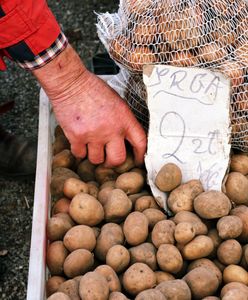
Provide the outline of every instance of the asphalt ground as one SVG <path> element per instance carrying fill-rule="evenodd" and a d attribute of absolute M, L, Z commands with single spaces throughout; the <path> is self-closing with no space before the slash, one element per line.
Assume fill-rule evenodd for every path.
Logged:
<path fill-rule="evenodd" d="M 28 274 L 29 252 L 31 236 L 32 214 L 35 178 L 7 178 L 2 176 L 0 179 L 0 227 L 1 231 L 0 236 L 0 300 L 19 300 L 26 299 L 26 295 Z M 29 72 L 22 69 L 13 62 L 7 62 L 8 70 L 0 73 L 0 105 L 9 100 L 15 100 L 15 106 L 11 111 L 0 117 L 0 124 L 11 133 L 30 138 L 37 139 L 38 127 L 39 93 L 40 88 L 36 81 Z M 119 1 L 112 1 L 104 0 L 100 1 L 76 0 L 69 0 L 59 1 L 47 1 L 63 30 L 67 35 L 71 43 L 85 62 L 91 59 L 94 54 L 103 50 L 97 35 L 95 23 L 96 23 L 96 16 L 95 12 L 115 12 L 118 8 Z"/>

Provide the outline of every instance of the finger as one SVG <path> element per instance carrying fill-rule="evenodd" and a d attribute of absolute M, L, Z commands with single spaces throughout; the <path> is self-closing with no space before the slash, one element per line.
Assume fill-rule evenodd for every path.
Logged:
<path fill-rule="evenodd" d="M 135 164 L 138 165 L 142 165 L 144 162 L 144 156 L 146 151 L 147 143 L 147 139 L 146 134 L 144 130 L 141 125 L 137 122 L 135 122 L 134 126 L 129 126 L 129 127 L 126 133 L 126 138 L 129 142 L 133 148 L 134 155 L 135 159 Z"/>
<path fill-rule="evenodd" d="M 104 162 L 105 167 L 109 167 L 118 166 L 124 162 L 126 158 L 126 150 L 124 140 L 123 138 L 117 138 L 113 140 L 112 140 L 108 143 L 107 143 L 105 148 L 106 152 L 106 159 L 105 164 Z"/>
<path fill-rule="evenodd" d="M 88 152 L 88 157 L 89 161 L 93 164 L 99 164 L 104 162 L 105 155 L 104 152 L 104 145 L 100 144 L 93 143 L 89 143 L 87 146 Z"/>
<path fill-rule="evenodd" d="M 74 156 L 78 158 L 82 158 L 86 157 L 87 153 L 86 145 L 84 144 L 77 144 L 73 143 L 75 144 L 71 144 L 71 151 Z"/>

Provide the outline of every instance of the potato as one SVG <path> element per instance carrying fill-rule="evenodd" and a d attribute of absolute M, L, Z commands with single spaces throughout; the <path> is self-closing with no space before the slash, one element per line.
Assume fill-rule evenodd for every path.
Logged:
<path fill-rule="evenodd" d="M 133 264 L 137 262 L 146 263 L 154 272 L 157 268 L 156 253 L 156 249 L 152 243 L 143 243 L 139 245 L 138 246 L 129 248 L 130 256 L 130 263 Z"/>
<path fill-rule="evenodd" d="M 121 174 L 127 172 L 133 168 L 135 167 L 134 159 L 132 154 L 129 152 L 127 152 L 126 158 L 125 162 L 118 166 L 113 169 L 119 174 Z"/>
<path fill-rule="evenodd" d="M 171 59 L 171 63 L 173 66 L 184 67 L 188 67 L 197 65 L 198 63 L 197 57 L 193 55 L 190 51 L 175 51 L 177 52 L 172 52 L 170 56 L 171 56 L 170 61 Z"/>
<path fill-rule="evenodd" d="M 66 281 L 59 286 L 58 292 L 61 292 L 67 295 L 73 300 L 80 300 L 79 293 L 79 282 L 77 280 L 71 279 Z"/>
<path fill-rule="evenodd" d="M 99 187 L 98 183 L 94 181 L 89 181 L 88 183 L 87 181 L 88 190 L 88 194 L 89 194 L 94 197 L 96 198 L 98 197 Z"/>
<path fill-rule="evenodd" d="M 174 189 L 181 184 L 182 176 L 181 170 L 180 169 L 176 164 L 172 163 L 167 163 L 161 168 L 156 176 L 155 180 L 155 184 L 161 191 L 168 192 Z"/>
<path fill-rule="evenodd" d="M 167 219 L 167 217 L 161 210 L 154 208 L 148 208 L 144 210 L 143 213 L 147 218 L 148 219 L 149 229 L 153 229 L 153 228 L 157 222 Z"/>
<path fill-rule="evenodd" d="M 53 141 L 52 147 L 53 155 L 55 155 L 62 151 L 66 149 L 70 149 L 70 144 L 66 137 L 64 135 L 60 135 L 56 137 L 54 143 Z"/>
<path fill-rule="evenodd" d="M 153 288 L 156 284 L 156 277 L 153 271 L 146 264 L 142 263 L 136 263 L 132 265 L 131 265 L 125 272 L 123 276 L 123 286 L 126 291 L 132 295 L 136 295 L 142 291 L 146 289 L 148 289 Z"/>
<path fill-rule="evenodd" d="M 242 221 L 239 217 L 235 216 L 226 216 L 221 218 L 220 218 L 217 223 L 217 225 L 218 235 L 223 239 L 229 239 L 236 238 L 242 233 L 243 225 Z"/>
<path fill-rule="evenodd" d="M 84 275 L 80 281 L 79 286 L 79 294 L 81 298 L 81 299 L 88 300 L 108 300 L 109 294 L 109 288 L 108 283 L 104 276 L 96 272 L 88 272 L 88 273 Z"/>
<path fill-rule="evenodd" d="M 104 167 L 104 165 L 100 164 L 102 165 L 97 166 L 96 170 L 95 168 L 95 173 L 96 181 L 100 184 L 102 184 L 107 181 L 111 181 L 116 180 L 117 176 L 118 178 L 118 173 L 116 173 L 113 169 Z"/>
<path fill-rule="evenodd" d="M 198 235 L 207 234 L 208 230 L 207 226 L 205 225 L 197 215 L 191 212 L 187 211 L 180 211 L 175 215 L 173 219 L 176 224 L 178 224 L 182 222 L 188 222 L 193 224 L 195 229 L 196 235 Z"/>
<path fill-rule="evenodd" d="M 213 250 L 210 254 L 210 257 L 215 258 L 217 254 L 217 249 L 222 242 L 223 241 L 218 234 L 218 231 L 214 228 L 212 229 L 210 229 L 207 235 L 209 237 L 212 239 L 214 245 L 214 249 Z"/>
<path fill-rule="evenodd" d="M 60 125 L 56 125 L 55 129 L 54 130 L 54 134 L 55 138 L 59 136 L 60 135 L 64 135 L 64 132 L 61 126 Z"/>
<path fill-rule="evenodd" d="M 132 201 L 133 205 L 134 206 L 135 206 L 135 202 L 138 201 L 136 200 L 144 196 L 150 196 L 150 193 L 144 190 L 139 193 L 135 193 L 135 194 L 128 195 L 130 200 Z"/>
<path fill-rule="evenodd" d="M 176 214 L 180 211 L 193 211 L 193 200 L 194 200 L 196 196 L 200 195 L 203 191 L 203 187 L 200 181 L 198 180 L 191 180 L 181 185 L 173 190 L 170 194 L 168 198 L 168 205 L 172 212 Z"/>
<path fill-rule="evenodd" d="M 82 181 L 86 182 L 93 181 L 95 180 L 95 176 L 94 172 L 96 168 L 96 166 L 91 163 L 88 159 L 83 159 L 85 160 L 81 161 L 77 168 L 77 173 L 81 179 Z"/>
<path fill-rule="evenodd" d="M 179 250 L 174 245 L 170 244 L 163 244 L 159 246 L 159 247 L 156 255 L 158 264 L 161 270 L 164 271 L 175 274 L 179 272 L 182 269 L 183 265 L 183 259 L 181 254 Z"/>
<path fill-rule="evenodd" d="M 104 225 L 103 225 L 101 229 L 101 232 L 97 239 L 97 243 L 95 249 L 95 254 L 97 258 L 101 261 L 105 261 L 107 253 L 110 248 L 115 245 L 119 245 L 123 244 L 124 240 L 124 235 L 121 226 L 118 225 L 114 223 L 108 223 Z"/>
<path fill-rule="evenodd" d="M 225 185 L 226 190 L 226 194 L 234 203 L 239 204 L 243 204 L 248 205 L 248 179 L 242 174 L 238 172 L 231 172 L 227 177 L 227 179 Z"/>
<path fill-rule="evenodd" d="M 58 167 L 62 167 L 69 168 L 69 169 L 73 166 L 75 162 L 75 158 L 72 154 L 70 150 L 66 149 L 63 150 L 55 155 L 52 160 L 52 169 L 54 169 Z"/>
<path fill-rule="evenodd" d="M 238 289 L 232 289 L 228 291 L 222 299 L 225 300 L 239 300 L 248 299 L 248 295 L 245 291 L 241 290 L 241 291 Z"/>
<path fill-rule="evenodd" d="M 220 61 L 224 59 L 228 56 L 228 54 L 227 50 L 220 45 L 216 43 L 209 43 L 211 44 L 206 44 L 199 47 L 199 55 L 198 59 L 203 60 L 204 64 L 206 62 L 212 63 L 210 62 L 216 61 Z"/>
<path fill-rule="evenodd" d="M 223 282 L 226 284 L 232 282 L 238 282 L 248 285 L 248 274 L 246 270 L 240 266 L 236 265 L 230 265 L 226 267 L 223 272 Z"/>
<path fill-rule="evenodd" d="M 159 290 L 165 297 L 166 299 L 177 300 L 191 300 L 191 292 L 188 286 L 185 282 L 185 281 L 179 279 L 175 279 L 177 280 L 164 281 L 160 283 L 160 284 L 156 286 L 155 290 Z"/>
<path fill-rule="evenodd" d="M 107 181 L 101 184 L 99 189 L 101 190 L 107 187 L 112 187 L 114 190 L 115 186 L 115 180 L 109 180 L 111 181 Z"/>
<path fill-rule="evenodd" d="M 197 267 L 185 275 L 183 279 L 184 279 L 190 288 L 192 295 L 194 299 L 201 299 L 208 296 L 215 295 L 213 294 L 217 291 L 219 284 L 219 282 L 217 277 L 215 273 L 208 269 L 204 267 Z"/>
<path fill-rule="evenodd" d="M 85 249 L 77 249 L 70 253 L 66 258 L 63 266 L 65 275 L 70 278 L 72 278 L 76 276 L 85 274 L 86 272 L 90 270 L 94 263 L 94 259 L 93 256 L 90 251 L 89 251 Z"/>
<path fill-rule="evenodd" d="M 93 196 L 84 193 L 80 193 L 73 197 L 73 198 L 70 204 L 69 211 L 70 214 L 73 220 L 77 223 L 83 225 L 94 226 L 98 224 L 103 220 L 104 216 L 104 211 L 102 206 L 100 202 L 96 200 Z"/>
<path fill-rule="evenodd" d="M 233 172 L 238 172 L 244 175 L 247 175 L 248 173 L 248 156 L 246 154 L 242 153 L 240 154 L 233 154 L 231 157 L 230 170 Z"/>
<path fill-rule="evenodd" d="M 108 187 L 105 187 L 101 189 L 100 190 L 98 194 L 97 198 L 103 206 L 107 203 L 108 199 L 108 198 L 111 193 L 115 188 L 111 186 L 106 186 Z"/>
<path fill-rule="evenodd" d="M 57 292 L 53 294 L 48 298 L 46 299 L 48 300 L 71 300 L 71 298 L 67 295 L 61 292 Z"/>
<path fill-rule="evenodd" d="M 148 220 L 146 216 L 143 213 L 139 212 L 133 212 L 129 214 L 125 220 L 123 228 L 123 231 L 126 239 L 129 244 L 130 245 L 135 246 L 140 244 L 143 243 L 146 239 L 148 235 Z"/>
<path fill-rule="evenodd" d="M 120 189 L 115 189 L 113 190 L 112 190 L 108 197 L 108 199 L 104 206 L 105 220 L 107 222 L 116 222 L 118 223 L 123 221 L 130 212 L 132 208 L 132 203 L 130 199 L 128 197 L 125 192 Z"/>
<path fill-rule="evenodd" d="M 59 286 L 64 282 L 67 280 L 64 277 L 60 276 L 53 276 L 49 278 L 46 282 L 46 293 L 47 297 L 48 297 L 58 291 Z"/>
<path fill-rule="evenodd" d="M 218 259 L 214 259 L 213 261 L 214 263 L 218 268 L 221 272 L 223 272 L 226 266 L 227 265 L 222 264 Z"/>
<path fill-rule="evenodd" d="M 156 248 L 160 248 L 158 247 L 162 244 L 174 244 L 175 240 L 174 239 L 175 223 L 173 221 L 169 220 L 162 220 L 164 221 L 159 221 L 154 227 L 152 231 L 152 241 Z"/>
<path fill-rule="evenodd" d="M 132 194 L 134 194 L 139 192 L 142 190 L 144 183 L 144 179 L 142 175 L 136 172 L 125 172 L 117 177 L 115 187 L 118 189 L 122 189 L 127 195 Z"/>
<path fill-rule="evenodd" d="M 165 296 L 158 290 L 154 289 L 148 289 L 146 290 L 145 290 L 139 293 L 135 298 L 135 300 L 166 300 Z"/>
<path fill-rule="evenodd" d="M 220 296 L 221 298 L 222 299 L 229 290 L 237 289 L 241 291 L 241 290 L 245 292 L 248 296 L 248 288 L 244 283 L 238 282 L 231 282 L 225 285 L 224 286 L 221 290 Z"/>
<path fill-rule="evenodd" d="M 188 260 L 194 260 L 200 258 L 206 257 L 207 256 L 213 251 L 214 247 L 213 241 L 212 241 L 210 237 L 203 235 L 198 235 L 200 236 L 196 236 L 194 239 L 184 246 L 181 252 L 184 258 Z"/>
<path fill-rule="evenodd" d="M 67 231 L 75 224 L 69 215 L 70 214 L 64 213 L 59 213 L 55 215 L 54 215 L 49 219 L 48 220 L 46 228 L 47 232 L 47 236 L 50 241 L 61 240 L 62 240 Z"/>
<path fill-rule="evenodd" d="M 195 228 L 193 224 L 188 222 L 182 222 L 176 225 L 174 235 L 175 239 L 178 243 L 185 244 L 189 242 L 195 237 L 196 233 L 196 232 Z"/>
<path fill-rule="evenodd" d="M 99 227 L 91 227 L 94 233 L 96 240 L 100 234 L 101 230 Z"/>
<path fill-rule="evenodd" d="M 77 225 L 68 230 L 64 237 L 63 241 L 66 248 L 71 252 L 77 249 L 85 249 L 91 251 L 95 248 L 96 244 L 96 238 L 93 230 L 91 227 L 84 225 Z"/>
<path fill-rule="evenodd" d="M 109 295 L 109 299 L 107 300 L 128 300 L 128 299 L 125 295 L 120 292 L 111 292 Z"/>
<path fill-rule="evenodd" d="M 229 212 L 231 209 L 231 203 L 227 196 L 223 193 L 219 191 L 215 191 L 210 191 L 204 192 L 197 196 L 194 200 L 194 209 L 199 216 L 206 219 L 210 219 L 219 218 L 229 214 Z"/>
<path fill-rule="evenodd" d="M 225 241 L 220 244 L 217 250 L 217 255 L 220 262 L 226 265 L 235 264 L 239 264 L 242 254 L 242 248 L 239 242 L 234 239 L 230 239 Z"/>
<path fill-rule="evenodd" d="M 134 24 L 132 30 L 132 42 L 136 44 L 136 45 L 149 44 L 153 43 L 156 36 L 157 30 L 157 25 L 155 19 L 147 19 L 143 18 L 145 19 L 140 19 L 139 22 L 135 23 Z"/>
<path fill-rule="evenodd" d="M 54 215 L 58 213 L 69 213 L 69 207 L 71 200 L 67 198 L 63 197 L 56 201 L 56 202 L 53 207 L 52 211 L 52 215 Z"/>
<path fill-rule="evenodd" d="M 246 243 L 248 242 L 248 207 L 244 205 L 240 205 L 231 210 L 230 215 L 234 215 L 238 217 L 242 220 L 243 226 L 242 232 L 240 236 L 238 238 L 241 242 Z"/>
<path fill-rule="evenodd" d="M 152 52 L 149 47 L 143 46 L 139 46 L 135 47 L 132 47 L 131 51 L 126 52 L 126 57 L 127 61 L 125 62 L 126 64 L 125 66 L 130 70 L 133 72 L 137 72 L 141 73 L 143 70 L 143 66 L 149 64 L 156 63 L 157 61 L 156 55 Z"/>
<path fill-rule="evenodd" d="M 63 244 L 63 242 L 61 241 L 55 241 L 49 245 L 47 249 L 46 260 L 47 265 L 51 275 L 61 275 L 63 272 L 63 265 L 66 258 L 69 252 L 68 251 Z"/>
<path fill-rule="evenodd" d="M 222 273 L 216 265 L 209 259 L 205 258 L 201 258 L 193 261 L 188 265 L 187 272 L 189 272 L 194 269 L 198 267 L 204 267 L 212 272 L 217 276 L 220 285 L 222 282 Z"/>
<path fill-rule="evenodd" d="M 106 257 L 106 264 L 113 268 L 115 272 L 119 273 L 124 271 L 128 266 L 130 261 L 130 254 L 129 252 L 124 246 L 120 245 L 113 245 L 108 251 Z"/>
<path fill-rule="evenodd" d="M 154 197 L 149 195 L 148 195 L 138 198 L 135 202 L 135 211 L 139 211 L 142 212 L 146 209 L 150 208 L 154 208 L 158 209 L 160 208 L 156 201 Z"/>
<path fill-rule="evenodd" d="M 100 265 L 93 271 L 100 274 L 103 276 L 104 276 L 108 283 L 110 293 L 111 292 L 117 291 L 120 292 L 121 290 L 121 285 L 118 277 L 114 270 L 111 267 L 107 265 Z"/>
<path fill-rule="evenodd" d="M 75 178 L 79 179 L 79 177 L 76 173 L 69 169 L 61 167 L 57 167 L 59 168 L 54 169 L 52 173 L 50 188 L 51 188 L 51 192 L 52 196 L 61 197 L 63 197 L 63 188 L 65 180 L 69 178 Z"/>
<path fill-rule="evenodd" d="M 245 77 L 243 73 L 242 67 L 240 62 L 236 61 L 226 60 L 224 62 L 220 64 L 219 69 L 220 71 L 230 78 L 232 87 L 234 87 L 242 85 L 244 83 L 244 79 Z"/>
<path fill-rule="evenodd" d="M 75 178 L 69 178 L 65 180 L 63 190 L 64 195 L 70 199 L 71 199 L 75 196 L 80 193 L 88 193 L 89 189 L 87 184 L 79 179 Z"/>
<path fill-rule="evenodd" d="M 206 297 L 205 297 L 201 300 L 220 300 L 220 298 L 215 296 L 208 296 Z"/>
<path fill-rule="evenodd" d="M 161 271 L 157 271 L 155 272 L 156 280 L 156 285 L 157 285 L 164 281 L 174 280 L 176 278 L 173 275 L 167 272 Z"/>
<path fill-rule="evenodd" d="M 242 62 L 243 64 L 247 66 L 248 62 L 247 54 L 248 46 L 247 40 L 245 43 L 238 46 L 235 52 L 236 57 L 237 55 L 238 60 Z M 247 30 L 246 31 L 247 33 Z"/>

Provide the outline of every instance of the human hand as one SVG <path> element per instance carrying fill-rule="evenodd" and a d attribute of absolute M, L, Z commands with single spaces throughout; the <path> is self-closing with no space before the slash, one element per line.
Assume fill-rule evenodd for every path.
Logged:
<path fill-rule="evenodd" d="M 144 131 L 126 104 L 115 91 L 110 88 L 106 83 L 93 74 L 86 70 L 76 53 L 70 46 L 50 63 L 42 68 L 33 72 L 38 79 L 45 90 L 52 104 L 57 119 L 64 131 L 71 144 L 71 149 L 73 154 L 78 157 L 84 157 L 88 154 L 88 159 L 95 164 L 99 164 L 105 162 L 105 166 L 116 166 L 124 162 L 126 157 L 125 140 L 129 142 L 133 148 L 136 164 L 139 165 L 143 163 L 144 156 L 146 149 L 146 136 Z"/>

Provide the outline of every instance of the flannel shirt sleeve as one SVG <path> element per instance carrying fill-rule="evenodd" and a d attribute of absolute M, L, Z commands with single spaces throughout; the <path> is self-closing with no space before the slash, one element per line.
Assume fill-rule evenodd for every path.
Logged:
<path fill-rule="evenodd" d="M 68 41 L 63 32 L 61 32 L 58 37 L 51 46 L 34 57 L 34 59 L 30 61 L 27 60 L 21 61 L 16 60 L 17 63 L 23 68 L 28 70 L 32 70 L 37 69 L 42 67 L 48 63 L 61 53 L 66 47 L 68 45 Z"/>

